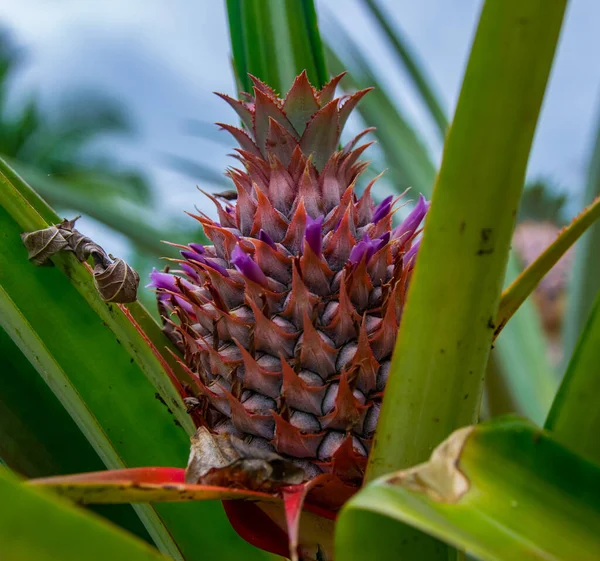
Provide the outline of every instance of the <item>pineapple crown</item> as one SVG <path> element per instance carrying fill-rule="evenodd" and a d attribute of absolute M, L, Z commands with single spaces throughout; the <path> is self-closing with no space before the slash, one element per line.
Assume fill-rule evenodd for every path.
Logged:
<path fill-rule="evenodd" d="M 306 480 L 327 472 L 355 484 L 360 483 L 377 420 L 393 347 L 418 246 L 415 238 L 429 205 L 422 196 L 401 225 L 391 228 L 396 200 L 392 195 L 375 205 L 370 193 L 376 179 L 368 184 L 359 198 L 355 193 L 356 180 L 369 164 L 358 159 L 370 144 L 357 145 L 369 128 L 339 149 L 340 134 L 353 108 L 369 89 L 335 99 L 335 90 L 343 73 L 316 92 L 303 71 L 283 100 L 273 90 L 253 76 L 254 95 L 242 94 L 240 101 L 218 93 L 240 116 L 244 129 L 220 123 L 240 144 L 234 156 L 243 166 L 226 170 L 237 191 L 207 195 L 217 207 L 218 221 L 203 214 L 191 215 L 200 221 L 213 246 L 192 243 L 182 248 L 176 274 L 153 271 L 150 286 L 155 286 L 166 332 L 183 353 L 192 403 L 197 404 L 195 422 L 211 434 L 216 448 L 222 447 L 222 439 L 237 439 L 235 458 L 250 447 L 257 458 L 283 457 L 302 469 Z M 194 471 L 193 481 L 208 482 L 222 466 L 206 466 L 206 445 L 195 457 L 203 468 Z"/>
<path fill-rule="evenodd" d="M 340 74 L 334 78 L 319 91 L 315 90 L 309 82 L 305 70 L 296 79 L 284 99 L 280 99 L 271 88 L 253 76 L 249 76 L 254 84 L 254 95 L 241 93 L 242 100 L 236 100 L 224 94 L 216 94 L 230 104 L 237 113 L 247 131 L 224 124 L 217 123 L 224 129 L 230 132 L 238 142 L 243 150 L 272 164 L 277 160 L 287 168 L 294 158 L 295 163 L 299 164 L 301 160 L 311 157 L 313 165 L 317 172 L 322 171 L 338 147 L 342 130 L 350 114 L 360 100 L 371 88 L 361 90 L 351 95 L 334 99 L 336 87 L 345 74 Z M 357 139 L 343 150 L 349 152 L 356 143 Z"/>

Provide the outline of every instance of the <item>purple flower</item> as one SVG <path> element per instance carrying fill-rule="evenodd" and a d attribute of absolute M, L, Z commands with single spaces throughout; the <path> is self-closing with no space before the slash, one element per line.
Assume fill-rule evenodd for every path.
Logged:
<path fill-rule="evenodd" d="M 270 236 L 262 229 L 261 228 L 258 235 L 258 239 L 269 245 L 272 249 L 277 249 L 277 248 L 274 242 Z"/>
<path fill-rule="evenodd" d="M 183 257 L 188 260 L 196 262 L 210 267 L 216 270 L 225 277 L 229 276 L 229 275 L 225 267 L 215 262 L 211 259 L 203 256 L 194 251 L 189 251 L 185 250 L 180 252 Z"/>
<path fill-rule="evenodd" d="M 145 288 L 152 288 L 168 290 L 172 292 L 181 293 L 180 289 L 176 285 L 175 276 L 168 273 L 160 272 L 155 269 L 149 274 L 151 281 Z"/>
<path fill-rule="evenodd" d="M 185 271 L 187 275 L 193 279 L 197 282 L 201 281 L 200 280 L 197 273 L 196 272 L 189 264 L 185 263 L 180 263 L 180 265 L 181 269 Z"/>
<path fill-rule="evenodd" d="M 392 231 L 392 238 L 406 241 L 412 237 L 418 228 L 425 216 L 429 208 L 430 204 L 423 195 L 420 195 L 417 203 L 415 207 L 403 222 Z"/>
<path fill-rule="evenodd" d="M 257 264 L 254 262 L 252 258 L 243 251 L 239 245 L 236 245 L 231 255 L 231 262 L 241 274 L 250 280 L 264 286 L 268 286 L 268 280 L 266 276 Z"/>
<path fill-rule="evenodd" d="M 196 286 L 183 278 L 153 269 L 152 273 L 150 275 L 151 282 L 145 287 L 167 290 L 171 292 L 181 294 L 181 290 L 177 285 L 176 279 L 188 290 L 192 291 L 196 289 Z"/>
<path fill-rule="evenodd" d="M 204 257 L 196 252 L 184 250 L 179 253 L 187 260 L 201 263 L 204 262 Z"/>
<path fill-rule="evenodd" d="M 372 219 L 372 223 L 376 223 L 380 220 L 389 214 L 391 207 L 393 196 L 391 195 L 386 197 L 383 201 L 376 206 Z"/>
<path fill-rule="evenodd" d="M 181 294 L 181 291 L 177 284 L 176 278 L 187 289 L 191 291 L 195 289 L 194 285 L 188 281 L 180 277 L 177 277 L 168 273 L 160 272 L 154 269 L 150 275 L 151 282 L 147 286 L 147 288 L 155 288 L 161 290 L 169 291 L 167 292 L 159 293 L 158 297 L 162 300 L 168 300 L 173 297 L 175 298 L 176 302 L 188 313 L 193 313 L 193 308 L 191 304 L 176 294 Z"/>
<path fill-rule="evenodd" d="M 361 241 L 357 243 L 350 253 L 349 260 L 348 261 L 357 266 L 366 255 L 366 262 L 368 263 L 372 256 L 389 242 L 390 237 L 390 233 L 386 232 L 381 236 L 372 240 L 371 240 L 366 232 Z"/>
<path fill-rule="evenodd" d="M 227 277 L 229 276 L 227 269 L 218 263 L 217 263 L 212 259 L 208 258 L 204 258 L 202 262 L 204 264 L 219 272 L 222 276 Z"/>
<path fill-rule="evenodd" d="M 411 248 L 407 251 L 403 258 L 404 262 L 413 268 L 414 266 L 421 241 L 420 239 L 413 244 Z"/>
<path fill-rule="evenodd" d="M 190 243 L 189 246 L 191 250 L 192 250 L 198 254 L 204 254 L 205 252 L 205 248 L 203 245 L 195 243 Z"/>
<path fill-rule="evenodd" d="M 320 257 L 322 249 L 322 232 L 323 216 L 320 216 L 314 219 L 307 215 L 305 231 L 304 235 L 306 242 L 315 254 Z"/>

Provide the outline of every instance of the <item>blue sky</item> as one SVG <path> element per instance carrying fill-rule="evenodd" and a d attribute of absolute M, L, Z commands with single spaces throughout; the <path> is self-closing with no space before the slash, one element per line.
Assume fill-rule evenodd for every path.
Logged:
<path fill-rule="evenodd" d="M 28 63 L 20 78 L 20 87 L 36 89 L 49 103 L 61 92 L 76 87 L 99 89 L 126 103 L 139 132 L 134 140 L 118 146 L 123 156 L 142 164 L 151 176 L 161 198 L 172 209 L 190 209 L 201 200 L 193 180 L 170 169 L 160 160 L 165 151 L 199 160 L 205 152 L 210 161 L 223 168 L 228 164 L 227 147 L 184 134 L 186 120 L 193 118 L 211 122 L 232 120 L 229 109 L 210 92 L 215 91 L 234 92 L 229 63 L 229 49 L 224 2 L 181 0 L 53 0 L 0 0 L 1 23 L 14 31 L 15 38 L 29 51 Z M 600 3 L 596 0 L 571 0 L 530 161 L 529 176 L 544 176 L 576 195 L 584 182 L 589 149 L 598 117 L 600 97 L 599 33 Z M 454 107 L 481 4 L 481 0 L 381 0 L 405 32 L 433 80 L 448 112 Z M 318 0 L 318 8 L 338 18 L 363 47 L 382 78 L 398 96 L 398 102 L 408 109 L 412 121 L 430 138 L 430 129 L 403 75 L 396 73 L 387 47 L 358 0 Z M 440 149 L 433 144 L 432 151 L 437 158 Z"/>

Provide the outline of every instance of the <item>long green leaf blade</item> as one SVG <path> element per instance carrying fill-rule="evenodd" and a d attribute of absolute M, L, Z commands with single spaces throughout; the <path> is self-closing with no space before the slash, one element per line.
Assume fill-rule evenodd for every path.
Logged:
<path fill-rule="evenodd" d="M 14 304 L 10 329 L 7 314 L 0 314 L 0 322 L 16 341 L 24 320 L 31 325 L 33 334 L 42 341 L 57 365 L 68 370 L 68 379 L 78 398 L 70 415 L 84 415 L 89 427 L 100 426 L 86 435 L 109 468 L 146 465 L 185 465 L 189 449 L 188 434 L 194 429 L 180 398 L 165 373 L 163 358 L 156 356 L 133 324 L 116 305 L 110 305 L 100 301 L 88 270 L 71 255 L 54 257 L 56 268 L 37 268 L 28 262 L 19 238 L 20 231 L 44 228 L 49 223 L 29 205 L 29 200 L 52 220 L 54 215 L 17 176 L 1 173 L 0 178 L 1 260 L 12 265 L 0 269 L 0 284 Z M 159 505 L 160 518 L 148 506 L 136 506 L 155 541 L 175 558 L 181 558 L 178 548 L 188 560 L 199 559 L 208 554 L 217 554 L 222 540 L 228 540 L 230 554 L 234 557 L 243 551 L 245 555 L 263 557 L 263 553 L 245 546 L 229 526 L 220 505 L 207 503 L 179 509 L 166 505 Z M 129 313 L 137 323 L 146 322 L 159 328 L 138 304 L 129 307 Z M 200 521 L 210 521 L 211 533 L 198 531 Z M 56 385 L 56 392 L 64 405 L 63 386 Z M 27 194 L 27 200 L 21 196 L 20 190 Z M 7 209 L 17 222 L 12 219 L 3 207 Z M 41 366 L 37 370 L 44 374 L 45 370 Z"/>
<path fill-rule="evenodd" d="M 84 559 L 88 561 L 153 561 L 168 560 L 150 546 L 97 517 L 80 509 L 76 508 L 41 491 L 21 484 L 6 469 L 0 468 L 0 496 L 4 505 L 11 508 L 0 508 L 0 556 L 7 561 L 78 561 Z"/>
<path fill-rule="evenodd" d="M 242 0 L 226 0 L 231 45 L 232 49 L 232 64 L 237 86 L 240 91 L 250 92 L 252 87 L 251 81 L 248 75 L 249 69 L 246 51 L 246 41 L 244 29 L 242 9 Z"/>
<path fill-rule="evenodd" d="M 168 239 L 174 241 L 187 242 L 186 236 L 193 236 L 193 228 L 177 230 L 169 227 L 166 220 L 157 220 L 157 216 L 149 207 L 145 207 L 123 198 L 110 196 L 92 197 L 79 186 L 50 178 L 31 167 L 21 164 L 13 167 L 31 184 L 35 184 L 40 194 L 55 206 L 63 208 L 71 208 L 99 221 L 112 229 L 125 235 L 140 248 L 156 256 L 162 256 L 169 252 L 169 247 L 162 243 L 161 239 Z M 7 168 L 8 164 L 0 159 L 0 169 L 8 176 Z"/>
<path fill-rule="evenodd" d="M 63 271 L 71 283 L 118 338 L 119 342 L 127 348 L 136 362 L 156 387 L 164 400 L 171 404 L 175 416 L 180 424 L 187 430 L 188 434 L 192 434 L 194 429 L 182 400 L 165 373 L 163 360 L 175 368 L 175 362 L 163 347 L 168 346 L 168 340 L 163 336 L 155 342 L 162 354 L 162 358 L 155 355 L 143 336 L 121 310 L 119 306 L 108 304 L 101 299 L 95 287 L 89 271 L 74 258 L 58 257 L 54 263 Z M 0 158 L 0 203 L 17 223 L 23 231 L 32 231 L 45 228 L 54 223 L 59 222 L 59 218 L 49 206 L 4 162 Z M 155 322 L 138 303 L 133 303 L 129 308 L 129 313 L 137 323 L 143 323 L 148 326 Z M 21 254 L 17 253 L 18 257 L 22 260 Z M 7 240 L 7 246 L 12 243 Z"/>
<path fill-rule="evenodd" d="M 319 89 L 329 80 L 313 0 L 227 0 L 227 7 L 233 56 L 233 63 L 238 85 L 248 92 L 252 92 L 252 85 L 247 75 L 249 73 L 259 78 L 279 93 L 287 92 L 297 75 L 306 70 L 311 83 Z"/>
<path fill-rule="evenodd" d="M 449 134 L 404 312 L 367 474 L 369 478 L 423 461 L 434 447 L 458 427 L 474 422 L 478 411 L 485 368 L 488 359 L 517 206 L 523 185 L 527 160 L 567 1 L 545 2 L 541 0 L 526 2 L 488 0 L 484 5 L 452 127 Z"/>
<path fill-rule="evenodd" d="M 83 403 L 63 367 L 68 360 L 64 355 L 59 358 L 53 355 L 41 338 L 6 291 L 7 279 L 3 274 L 0 278 L 0 305 L 1 327 L 6 330 L 35 368 L 44 376 L 44 380 L 57 395 L 65 408 L 73 418 L 107 467 L 118 468 L 126 465 L 101 426 L 88 409 L 87 404 Z M 138 505 L 136 509 L 140 518 L 157 544 L 163 551 L 171 553 L 176 559 L 181 557 L 176 546 L 173 542 L 160 519 L 151 507 Z M 79 351 L 91 356 L 91 359 L 101 365 L 102 358 L 86 351 L 87 344 L 82 343 Z M 7 230 L 8 223 L 3 218 L 3 211 L 0 217 L 3 233 Z M 48 325 L 55 334 L 60 327 L 49 321 Z M 78 356 L 63 345 L 64 351 L 77 360 Z M 76 368 L 86 368 L 86 361 L 79 359 Z M 32 288 L 31 284 L 21 281 L 21 288 Z M 106 427 L 107 431 L 121 428 L 120 426 Z M 46 305 L 45 312 L 52 312 L 52 306 Z M 6 257 L 6 252 L 2 252 L 2 257 Z M 115 367 L 115 372 L 122 373 Z M 88 370 L 87 375 L 94 374 Z M 114 361 L 113 368 L 118 363 Z M 82 331 L 82 335 L 88 334 Z"/>
<path fill-rule="evenodd" d="M 2 374 L 0 378 L 0 456 L 6 465 L 16 472 L 29 478 L 34 478 L 104 469 L 104 464 L 51 390 L 4 330 L 0 328 L 0 362 Z M 124 528 L 151 542 L 150 537 L 132 507 L 128 506 L 92 508 L 98 513 Z"/>
<path fill-rule="evenodd" d="M 523 420 L 508 418 L 457 431 L 435 451 L 429 462 L 375 481 L 353 498 L 344 508 L 338 521 L 336 540 L 337 551 L 340 561 L 366 559 L 389 560 L 398 559 L 403 547 L 398 538 L 399 522 L 410 524 L 458 547 L 466 549 L 476 557 L 485 561 L 541 560 L 566 561 L 591 561 L 597 559 L 600 551 L 600 468 L 553 440 L 552 435 Z M 418 555 L 402 559 L 422 559 Z"/>
<path fill-rule="evenodd" d="M 600 448 L 597 437 L 600 433 L 600 408 L 597 403 L 600 392 L 600 290 L 576 348 L 571 358 L 567 371 L 553 403 L 545 427 L 554 433 L 557 440 L 595 461 L 600 463 Z"/>

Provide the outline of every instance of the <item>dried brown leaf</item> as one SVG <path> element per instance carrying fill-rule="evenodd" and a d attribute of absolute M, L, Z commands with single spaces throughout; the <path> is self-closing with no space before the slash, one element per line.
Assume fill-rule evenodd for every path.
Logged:
<path fill-rule="evenodd" d="M 38 266 L 47 264 L 49 259 L 60 251 L 67 251 L 74 252 L 78 260 L 85 263 L 91 256 L 94 262 L 94 279 L 99 293 L 103 299 L 108 302 L 126 303 L 135 301 L 137 296 L 137 290 L 139 283 L 139 274 L 122 259 L 109 257 L 103 248 L 91 239 L 74 228 L 77 218 L 70 220 L 63 220 L 60 224 L 36 231 L 22 234 L 21 239 L 28 251 L 28 259 Z"/>

